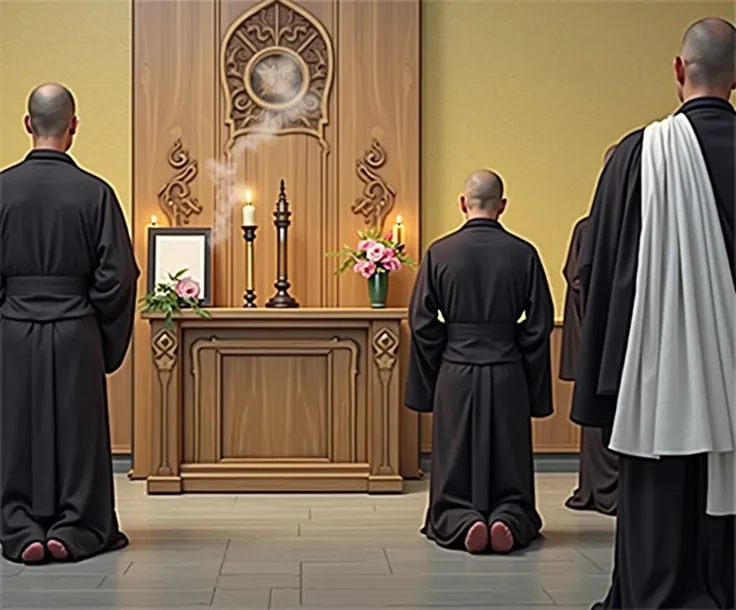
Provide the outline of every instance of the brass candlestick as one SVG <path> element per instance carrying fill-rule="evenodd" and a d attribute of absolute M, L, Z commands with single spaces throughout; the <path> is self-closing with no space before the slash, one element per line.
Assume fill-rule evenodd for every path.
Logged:
<path fill-rule="evenodd" d="M 244 300 L 243 308 L 256 308 L 256 293 L 254 287 L 254 243 L 256 236 L 257 226 L 242 226 L 243 234 L 246 246 L 246 288 L 243 296 Z"/>
<path fill-rule="evenodd" d="M 281 179 L 279 195 L 274 214 L 274 225 L 277 230 L 277 279 L 274 285 L 277 292 L 265 305 L 269 308 L 298 308 L 299 304 L 288 292 L 291 285 L 288 280 L 288 257 L 287 232 L 291 223 L 290 218 L 291 214 L 285 191 L 285 181 Z"/>

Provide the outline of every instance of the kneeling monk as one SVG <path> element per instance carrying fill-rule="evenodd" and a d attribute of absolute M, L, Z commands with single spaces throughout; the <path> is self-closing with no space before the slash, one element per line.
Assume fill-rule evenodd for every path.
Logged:
<path fill-rule="evenodd" d="M 549 343 L 553 325 L 553 306 L 547 279 L 534 247 L 508 232 L 497 222 L 506 207 L 501 178 L 489 170 L 479 171 L 468 177 L 459 203 L 467 221 L 460 229 L 432 244 L 424 256 L 412 295 L 410 307 L 411 353 L 405 401 L 410 410 L 434 412 L 430 500 L 423 533 L 440 546 L 478 553 L 489 549 L 502 554 L 528 545 L 541 530 L 541 519 L 536 510 L 530 419 L 553 414 Z"/>

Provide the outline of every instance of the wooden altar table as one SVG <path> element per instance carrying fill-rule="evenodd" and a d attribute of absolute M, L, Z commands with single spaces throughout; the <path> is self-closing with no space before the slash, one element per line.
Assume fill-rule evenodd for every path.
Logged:
<path fill-rule="evenodd" d="M 210 308 L 210 319 L 201 319 L 189 310 L 176 316 L 172 329 L 166 327 L 163 314 L 145 314 L 151 325 L 152 404 L 153 473 L 147 477 L 148 494 L 175 494 L 191 492 L 343 492 L 402 493 L 403 482 L 399 472 L 399 420 L 403 391 L 400 386 L 399 363 L 400 322 L 406 317 L 406 309 L 333 308 L 269 309 Z"/>

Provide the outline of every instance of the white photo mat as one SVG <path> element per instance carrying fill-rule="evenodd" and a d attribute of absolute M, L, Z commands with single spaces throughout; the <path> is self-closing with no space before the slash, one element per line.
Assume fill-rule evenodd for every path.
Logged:
<path fill-rule="evenodd" d="M 209 229 L 150 229 L 149 234 L 149 289 L 160 283 L 169 282 L 169 274 L 173 275 L 186 268 L 184 276 L 189 277 L 198 283 L 201 288 L 201 301 L 208 304 L 211 300 L 210 279 L 210 234 Z"/>

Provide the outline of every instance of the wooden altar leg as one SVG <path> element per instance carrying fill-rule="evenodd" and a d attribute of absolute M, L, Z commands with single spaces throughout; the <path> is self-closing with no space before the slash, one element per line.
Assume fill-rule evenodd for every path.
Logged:
<path fill-rule="evenodd" d="M 172 330 L 166 328 L 163 322 L 155 321 L 152 328 L 152 355 L 157 377 L 153 384 L 152 451 L 155 466 L 153 474 L 147 478 L 147 493 L 152 494 L 180 494 L 182 490 L 180 473 L 181 453 L 181 444 L 180 370 L 179 346 L 180 342 L 180 328 L 177 322 Z"/>
<path fill-rule="evenodd" d="M 371 468 L 368 485 L 368 493 L 403 493 L 403 479 L 399 473 L 400 413 L 401 402 L 400 377 L 398 369 L 399 323 L 376 322 L 371 325 L 371 338 L 374 366 L 369 368 L 370 372 L 370 462 Z"/>

